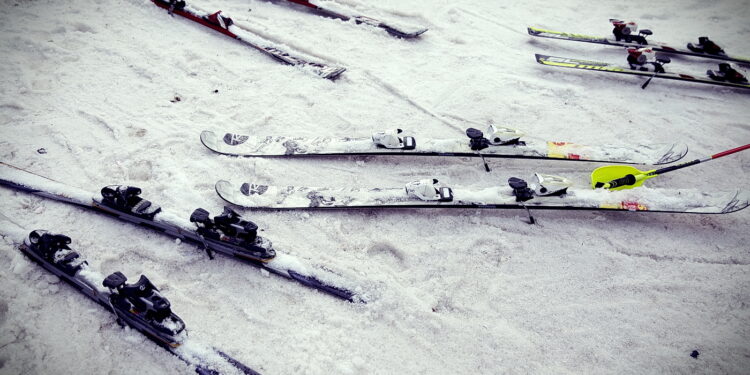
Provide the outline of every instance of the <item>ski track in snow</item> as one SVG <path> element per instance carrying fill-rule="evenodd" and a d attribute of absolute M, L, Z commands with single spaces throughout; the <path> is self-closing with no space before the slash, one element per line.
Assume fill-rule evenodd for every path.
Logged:
<path fill-rule="evenodd" d="M 214 192 L 214 181 L 224 179 L 281 185 L 389 187 L 432 176 L 450 185 L 483 187 L 539 172 L 565 175 L 584 185 L 595 163 L 490 159 L 491 174 L 475 158 L 383 157 L 245 159 L 212 154 L 199 143 L 200 132 L 303 136 L 368 136 L 376 130 L 400 128 L 431 137 L 448 137 L 489 122 L 518 129 L 535 138 L 591 144 L 688 143 L 690 160 L 750 142 L 747 92 L 656 80 L 644 91 L 639 78 L 556 69 L 536 64 L 533 53 L 625 63 L 622 49 L 528 37 L 526 26 L 597 35 L 611 32 L 607 18 L 633 19 L 655 32 L 651 40 L 679 44 L 707 35 L 733 53 L 750 55 L 750 1 L 710 2 L 653 3 L 640 0 L 614 4 L 469 1 L 352 1 L 320 3 L 431 29 L 417 40 L 399 40 L 376 28 L 323 18 L 278 0 L 195 0 L 205 10 L 220 10 L 283 44 L 337 63 L 349 69 L 334 83 L 278 63 L 255 50 L 141 0 L 119 2 L 2 2 L 0 29 L 0 160 L 93 192 L 108 184 L 130 184 L 143 188 L 143 196 L 172 212 L 188 214 L 197 206 L 219 214 L 224 203 Z M 146 273 L 188 325 L 191 338 L 217 347 L 264 374 L 633 373 L 744 373 L 750 366 L 749 210 L 717 216 L 661 214 L 534 211 L 539 225 L 527 225 L 524 211 L 417 209 L 314 212 L 242 211 L 280 251 L 330 269 L 360 283 L 374 299 L 369 304 L 350 304 L 219 255 L 211 262 L 200 248 L 79 208 L 0 187 L 1 213 L 28 229 L 43 228 L 72 236 L 74 248 L 102 275 L 120 270 L 132 280 Z M 23 257 L 7 239 L 0 241 L 0 361 L 0 373 L 111 373 L 176 374 L 190 371 L 185 365 L 132 330 L 121 329 L 110 314 Z M 651 186 L 727 190 L 750 183 L 750 153 L 745 152 L 648 181 Z M 714 63 L 704 59 L 675 57 L 667 69 L 700 75 Z"/>

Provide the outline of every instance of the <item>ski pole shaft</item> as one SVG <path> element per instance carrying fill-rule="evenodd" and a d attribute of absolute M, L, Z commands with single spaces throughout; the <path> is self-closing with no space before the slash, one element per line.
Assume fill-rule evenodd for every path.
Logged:
<path fill-rule="evenodd" d="M 648 78 L 642 86 L 642 89 L 646 89 L 646 88 L 654 77 L 655 77 L 657 73 L 656 72 Z"/>

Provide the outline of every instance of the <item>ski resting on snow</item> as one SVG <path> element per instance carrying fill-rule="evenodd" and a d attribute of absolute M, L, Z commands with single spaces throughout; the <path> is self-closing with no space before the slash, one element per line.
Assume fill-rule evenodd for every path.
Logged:
<path fill-rule="evenodd" d="M 719 81 L 711 79 L 707 77 L 698 77 L 688 74 L 669 72 L 659 72 L 642 71 L 603 62 L 576 59 L 535 54 L 537 62 L 542 65 L 567 68 L 613 73 L 659 78 L 664 79 L 698 83 L 745 89 L 750 89 L 750 83 L 736 83 L 725 81 Z"/>
<path fill-rule="evenodd" d="M 454 187 L 441 183 L 436 179 L 428 179 L 411 182 L 402 187 L 376 188 L 356 188 L 344 187 L 336 188 L 293 186 L 273 186 L 246 182 L 238 185 L 224 180 L 218 181 L 215 186 L 218 195 L 231 204 L 252 209 L 338 209 L 361 208 L 471 208 L 494 209 L 530 209 L 624 211 L 710 214 L 723 214 L 739 211 L 750 205 L 750 191 L 740 189 L 724 192 L 719 191 L 705 192 L 688 189 L 656 189 L 643 187 L 632 190 L 614 191 L 576 187 L 567 179 L 558 176 L 535 174 L 536 180 L 532 185 L 518 178 L 511 178 L 508 186 L 497 186 L 484 188 Z"/>
<path fill-rule="evenodd" d="M 0 185 L 16 189 L 36 195 L 86 208 L 169 235 L 194 244 L 205 249 L 210 258 L 216 252 L 221 253 L 310 287 L 351 302 L 366 302 L 365 296 L 353 291 L 354 287 L 342 277 L 329 271 L 315 270 L 295 257 L 281 253 L 272 248 L 270 241 L 254 234 L 245 239 L 250 241 L 234 240 L 220 229 L 219 220 L 228 221 L 235 226 L 239 225 L 246 227 L 253 223 L 242 220 L 231 210 L 225 210 L 225 215 L 215 217 L 212 221 L 204 209 L 196 209 L 192 215 L 175 215 L 161 210 L 161 208 L 135 195 L 126 199 L 137 203 L 129 208 L 118 207 L 105 197 L 49 179 L 4 163 L 0 162 Z M 115 187 L 109 186 L 102 189 L 102 193 L 115 194 L 119 190 Z"/>
<path fill-rule="evenodd" d="M 257 375 L 260 374 L 222 351 L 188 337 L 185 323 L 171 310 L 169 302 L 144 275 L 136 283 L 126 284 L 127 279 L 121 272 L 116 272 L 106 277 L 89 267 L 88 262 L 69 246 L 71 239 L 63 235 L 50 233 L 44 230 L 28 231 L 0 217 L 2 225 L 2 235 L 15 243 L 20 251 L 33 261 L 115 315 L 118 323 L 138 331 L 159 346 L 165 349 L 194 368 L 195 372 L 202 375 L 238 374 Z"/>
<path fill-rule="evenodd" d="M 240 41 L 258 50 L 282 63 L 298 67 L 320 77 L 333 80 L 342 74 L 346 68 L 329 65 L 321 62 L 313 62 L 306 58 L 294 56 L 277 47 L 273 43 L 258 36 L 237 24 L 230 18 L 221 14 L 221 10 L 212 14 L 187 4 L 184 0 L 151 0 L 156 6 L 168 10 L 169 14 L 177 14 L 188 19 Z"/>
<path fill-rule="evenodd" d="M 359 137 L 344 138 L 322 137 L 311 138 L 295 137 L 246 135 L 227 133 L 222 137 L 211 131 L 203 131 L 199 137 L 203 145 L 214 152 L 226 155 L 250 157 L 267 157 L 319 155 L 344 156 L 351 155 L 408 155 L 501 158 L 521 158 L 588 161 L 655 165 L 672 163 L 683 158 L 688 150 L 687 145 L 679 143 L 646 145 L 642 144 L 631 147 L 608 145 L 591 146 L 567 142 L 545 141 L 534 139 L 522 140 L 523 134 L 510 129 L 498 129 L 491 125 L 486 134 L 476 129 L 470 129 L 466 134 L 471 134 L 474 138 L 437 139 L 408 136 L 399 129 L 392 131 L 374 133 L 371 138 Z"/>
<path fill-rule="evenodd" d="M 539 37 L 555 39 L 608 45 L 617 47 L 638 48 L 650 48 L 656 51 L 673 54 L 700 57 L 717 60 L 731 61 L 748 64 L 750 63 L 750 58 L 735 56 L 724 54 L 712 54 L 701 52 L 697 52 L 687 49 L 672 47 L 665 44 L 648 42 L 644 43 L 639 43 L 635 41 L 628 41 L 612 39 L 612 38 L 592 36 L 581 34 L 556 31 L 533 27 L 527 27 L 528 35 Z"/>
<path fill-rule="evenodd" d="M 391 22 L 386 22 L 366 16 L 360 15 L 348 15 L 328 9 L 318 5 L 314 0 L 285 0 L 292 3 L 301 5 L 313 10 L 319 14 L 328 17 L 348 21 L 352 20 L 357 24 L 363 24 L 383 29 L 390 34 L 394 36 L 406 39 L 411 38 L 416 38 L 427 31 L 429 29 L 415 26 L 397 25 Z"/>

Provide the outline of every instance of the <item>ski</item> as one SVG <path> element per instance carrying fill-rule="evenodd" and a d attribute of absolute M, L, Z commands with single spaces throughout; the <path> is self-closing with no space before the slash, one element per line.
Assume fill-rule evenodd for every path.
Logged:
<path fill-rule="evenodd" d="M 352 291 L 342 277 L 326 270 L 313 270 L 295 257 L 283 254 L 275 250 L 270 240 L 257 235 L 258 227 L 253 223 L 244 219 L 231 209 L 225 208 L 224 213 L 211 218 L 208 211 L 198 207 L 191 215 L 178 215 L 163 211 L 160 207 L 140 197 L 140 188 L 113 185 L 103 188 L 100 195 L 67 185 L 0 162 L 0 185 L 6 186 L 40 196 L 86 208 L 101 213 L 193 243 L 204 249 L 211 259 L 214 253 L 220 253 L 261 268 L 267 271 L 352 302 L 366 302 L 364 297 Z"/>
<path fill-rule="evenodd" d="M 272 42 L 266 40 L 233 22 L 232 18 L 222 15 L 220 10 L 212 14 L 187 4 L 182 0 L 151 0 L 155 5 L 168 10 L 170 14 L 177 14 L 242 42 L 285 64 L 300 67 L 320 77 L 328 79 L 335 79 L 347 69 L 318 62 L 312 62 L 302 58 L 294 56 L 274 46 Z"/>
<path fill-rule="evenodd" d="M 590 146 L 571 143 L 522 139 L 523 133 L 510 129 L 503 129 L 490 125 L 486 133 L 474 128 L 467 129 L 467 138 L 443 139 L 409 137 L 399 129 L 374 133 L 371 138 L 342 138 L 322 137 L 312 138 L 273 136 L 255 136 L 226 133 L 222 138 L 212 131 L 203 131 L 199 137 L 205 147 L 219 154 L 245 157 L 327 155 L 336 156 L 359 155 L 413 155 L 436 156 L 478 156 L 490 158 L 526 158 L 576 160 L 636 164 L 663 164 L 675 162 L 685 156 L 688 149 L 686 145 L 677 143 L 657 145 L 638 145 L 634 147 L 625 147 L 612 145 Z"/>
<path fill-rule="evenodd" d="M 21 229 L 12 230 L 13 224 L 7 221 L 1 221 L 3 225 L 4 236 L 19 245 L 19 249 L 31 260 L 75 288 L 84 295 L 114 314 L 119 324 L 139 331 L 156 344 L 164 348 L 194 368 L 198 374 L 235 374 L 258 375 L 260 374 L 222 351 L 189 339 L 184 321 L 172 311 L 169 302 L 149 280 L 146 276 L 141 276 L 137 282 L 128 284 L 127 279 L 122 273 L 116 272 L 105 277 L 89 267 L 88 262 L 82 259 L 79 253 L 68 246 L 71 242 L 70 237 L 41 230 L 31 231 L 28 235 L 22 236 L 25 231 Z"/>
<path fill-rule="evenodd" d="M 656 51 L 673 54 L 685 55 L 720 60 L 730 61 L 742 63 L 750 63 L 750 58 L 744 57 L 725 55 L 727 54 L 711 54 L 703 52 L 699 52 L 688 49 L 678 48 L 659 43 L 651 43 L 646 41 L 643 35 L 641 39 L 634 35 L 630 41 L 622 39 L 618 40 L 612 38 L 592 36 L 581 34 L 563 32 L 555 31 L 532 27 L 527 27 L 528 35 L 539 37 L 591 43 L 630 48 L 650 48 Z"/>
<path fill-rule="evenodd" d="M 703 192 L 694 190 L 656 189 L 643 188 L 638 190 L 610 191 L 600 189 L 596 190 L 576 187 L 567 179 L 557 176 L 536 174 L 536 182 L 530 185 L 518 178 L 511 178 L 508 185 L 485 188 L 449 187 L 434 179 L 421 180 L 408 183 L 404 187 L 363 189 L 346 187 L 332 188 L 323 188 L 292 186 L 275 186 L 247 183 L 235 185 L 227 181 L 218 181 L 215 186 L 218 195 L 229 203 L 251 209 L 338 209 L 361 208 L 437 208 L 538 209 L 628 211 L 717 214 L 739 211 L 750 205 L 750 192 L 742 190 L 727 192 Z"/>
<path fill-rule="evenodd" d="M 359 15 L 347 15 L 327 9 L 318 5 L 312 0 L 286 0 L 292 3 L 298 4 L 309 8 L 324 16 L 332 18 L 340 19 L 344 21 L 348 21 L 352 20 L 357 24 L 364 24 L 383 29 L 390 34 L 394 36 L 406 39 L 411 38 L 415 38 L 429 30 L 421 27 L 395 25 L 392 23 L 387 23 L 370 17 Z"/>
<path fill-rule="evenodd" d="M 686 74 L 669 72 L 653 72 L 637 70 L 602 62 L 582 60 L 536 54 L 536 59 L 538 63 L 550 66 L 570 68 L 606 72 L 635 75 L 649 77 L 708 84 L 737 88 L 750 89 L 750 84 L 746 83 L 736 83 L 708 78 L 698 77 Z"/>

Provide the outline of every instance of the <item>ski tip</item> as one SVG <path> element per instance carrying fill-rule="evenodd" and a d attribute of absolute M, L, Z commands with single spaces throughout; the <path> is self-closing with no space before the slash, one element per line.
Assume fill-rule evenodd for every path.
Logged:
<path fill-rule="evenodd" d="M 399 38 L 408 39 L 414 38 L 418 37 L 424 33 L 429 30 L 426 28 L 419 28 L 412 31 L 405 31 L 382 23 L 379 27 L 383 28 L 387 32 L 391 35 Z"/>
<path fill-rule="evenodd" d="M 216 134 L 211 131 L 205 130 L 201 132 L 200 137 L 201 143 L 206 147 L 214 151 L 218 151 L 218 138 Z"/>
<path fill-rule="evenodd" d="M 412 38 L 413 37 L 418 37 L 420 36 L 429 30 L 430 29 L 425 28 L 410 34 Z"/>
<path fill-rule="evenodd" d="M 262 375 L 256 371 L 234 358 L 230 356 L 221 350 L 215 349 L 216 353 L 223 358 L 236 369 L 240 371 L 243 375 Z"/>
<path fill-rule="evenodd" d="M 657 150 L 654 154 L 653 165 L 669 164 L 680 160 L 686 156 L 688 152 L 688 145 L 683 143 L 674 143 L 665 145 Z"/>
<path fill-rule="evenodd" d="M 389 29 L 386 30 L 390 33 L 390 34 L 400 38 L 406 39 L 410 39 L 419 37 L 423 34 L 429 30 L 425 28 L 412 32 L 393 31 Z"/>
<path fill-rule="evenodd" d="M 323 78 L 331 80 L 335 80 L 336 79 L 343 73 L 348 69 L 341 67 L 337 68 L 323 72 L 320 76 Z"/>
<path fill-rule="evenodd" d="M 719 211 L 711 211 L 706 213 L 713 213 L 724 214 L 737 212 L 742 210 L 750 206 L 750 191 L 748 190 L 740 189 L 726 196 L 726 203 L 723 208 Z M 720 207 L 720 206 L 712 208 L 716 209 Z M 701 210 L 696 212 L 701 213 Z"/>
<path fill-rule="evenodd" d="M 527 31 L 529 35 L 536 36 L 540 33 L 534 28 L 532 27 L 527 27 Z"/>
<path fill-rule="evenodd" d="M 216 192 L 220 195 L 231 192 L 232 190 L 232 183 L 228 181 L 224 180 L 218 180 L 215 184 L 215 188 Z"/>
<path fill-rule="evenodd" d="M 238 206 L 237 202 L 237 194 L 239 191 L 239 189 L 235 189 L 233 184 L 231 182 L 224 180 L 220 180 L 215 183 L 215 190 L 218 196 L 227 203 L 232 204 L 230 205 Z"/>
<path fill-rule="evenodd" d="M 750 191 L 746 190 L 739 190 L 736 196 L 736 200 L 737 204 L 733 205 L 733 210 L 727 212 L 734 212 L 742 210 L 750 206 Z"/>
<path fill-rule="evenodd" d="M 544 61 L 548 56 L 543 55 L 539 54 L 535 54 L 536 61 L 541 64 L 544 64 Z"/>

